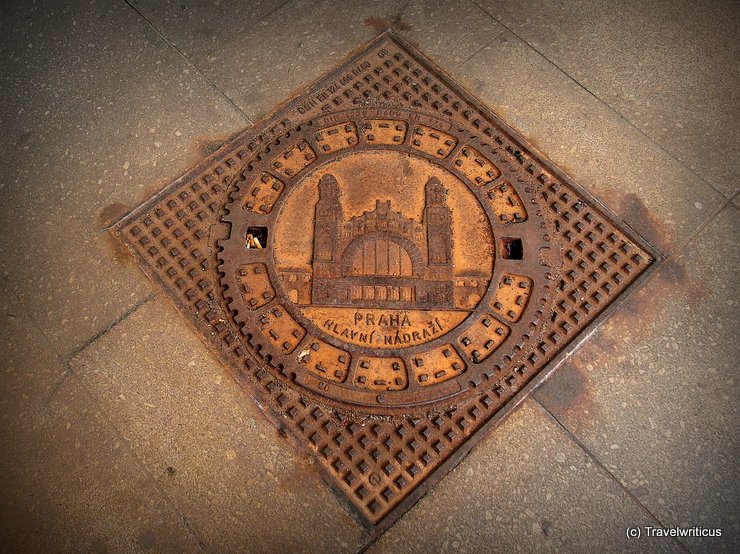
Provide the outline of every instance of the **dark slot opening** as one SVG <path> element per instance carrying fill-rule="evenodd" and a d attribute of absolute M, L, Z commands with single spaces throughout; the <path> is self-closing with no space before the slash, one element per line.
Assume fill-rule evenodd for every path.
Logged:
<path fill-rule="evenodd" d="M 501 249 L 501 257 L 504 259 L 510 259 L 519 260 L 523 259 L 523 249 L 522 240 L 519 238 L 504 237 L 501 241 L 502 248 Z"/>
<path fill-rule="evenodd" d="M 248 227 L 246 232 L 245 243 L 247 249 L 261 249 L 266 247 L 268 234 L 268 228 L 262 226 Z"/>

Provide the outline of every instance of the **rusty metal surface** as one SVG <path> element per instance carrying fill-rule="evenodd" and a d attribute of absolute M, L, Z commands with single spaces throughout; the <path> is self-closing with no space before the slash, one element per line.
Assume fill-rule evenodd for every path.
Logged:
<path fill-rule="evenodd" d="M 156 280 L 212 349 L 220 355 L 236 379 L 295 446 L 315 458 L 333 489 L 372 535 L 388 527 L 424 493 L 426 484 L 439 479 L 486 429 L 521 398 L 521 391 L 647 269 L 654 259 L 647 246 L 618 225 L 598 204 L 546 161 L 537 157 L 525 142 L 392 33 L 383 34 L 358 55 L 257 126 L 242 133 L 209 158 L 116 224 L 111 230 L 133 249 L 146 273 Z"/>
<path fill-rule="evenodd" d="M 494 377 L 528 342 L 539 340 L 546 326 L 540 324 L 556 269 L 546 219 L 536 199 L 540 187 L 534 179 L 518 179 L 514 154 L 486 143 L 476 133 L 450 121 L 405 109 L 369 107 L 342 111 L 304 121 L 258 151 L 229 190 L 218 235 L 229 237 L 218 242 L 220 285 L 231 323 L 246 348 L 268 362 L 279 381 L 350 417 L 440 412 L 477 394 L 478 384 Z M 496 238 L 514 234 L 527 254 L 519 259 L 496 256 Z M 261 228 L 265 247 L 252 247 L 249 241 Z M 396 134 L 383 136 L 382 129 L 396 129 Z"/>

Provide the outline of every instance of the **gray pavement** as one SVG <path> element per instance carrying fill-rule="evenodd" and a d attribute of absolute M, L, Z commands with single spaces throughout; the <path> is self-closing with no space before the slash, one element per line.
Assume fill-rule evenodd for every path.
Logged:
<path fill-rule="evenodd" d="M 101 229 L 199 161 L 233 133 L 258 120 L 391 25 L 606 205 L 666 257 L 661 267 L 506 421 L 372 547 L 370 552 L 644 551 L 739 552 L 738 507 L 738 194 L 738 6 L 732 2 L 628 2 L 394 1 L 388 2 L 72 0 L 55 2 L 4 2 L 0 8 L 1 91 L 0 118 L 0 369 L 2 376 L 0 454 L 0 551 L 137 551 L 354 552 L 365 545 L 361 530 L 307 461 L 299 457 L 193 334 L 176 311 Z M 721 527 L 721 538 L 627 538 L 627 527 Z"/>

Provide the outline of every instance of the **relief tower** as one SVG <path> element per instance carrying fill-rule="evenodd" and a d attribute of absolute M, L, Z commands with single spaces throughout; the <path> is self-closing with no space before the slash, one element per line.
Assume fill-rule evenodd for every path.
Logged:
<path fill-rule="evenodd" d="M 420 222 L 398 211 L 393 211 L 391 201 L 376 199 L 375 208 L 345 220 L 339 184 L 333 175 L 327 173 L 319 180 L 319 198 L 315 210 L 312 270 L 311 303 L 321 305 L 407 308 L 420 307 L 455 308 L 454 279 L 452 259 L 452 212 L 446 203 L 447 190 L 436 177 L 429 178 L 425 186 L 425 204 Z"/>
<path fill-rule="evenodd" d="M 429 265 L 429 273 L 428 278 L 436 280 L 449 280 L 453 278 L 452 257 L 452 242 L 451 211 L 446 202 L 447 191 L 436 177 L 432 177 L 427 181 L 425 189 L 425 205 L 423 221 L 426 225 Z"/>
<path fill-rule="evenodd" d="M 341 202 L 341 194 L 337 180 L 333 175 L 327 174 L 321 178 L 318 185 L 319 199 L 315 208 L 313 256 L 313 277 L 340 277 L 337 264 L 339 252 L 340 226 L 344 217 Z"/>

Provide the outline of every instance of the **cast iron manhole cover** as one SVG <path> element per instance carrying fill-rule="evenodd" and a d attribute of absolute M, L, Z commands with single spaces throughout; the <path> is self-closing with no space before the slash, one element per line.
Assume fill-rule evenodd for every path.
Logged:
<path fill-rule="evenodd" d="M 134 251 L 146 273 L 156 281 L 230 369 L 237 380 L 295 445 L 316 459 L 336 493 L 372 535 L 386 529 L 467 452 L 474 443 L 543 378 L 565 348 L 647 269 L 656 256 L 562 173 L 398 37 L 389 32 L 259 125 L 249 129 L 117 223 L 112 230 Z"/>

